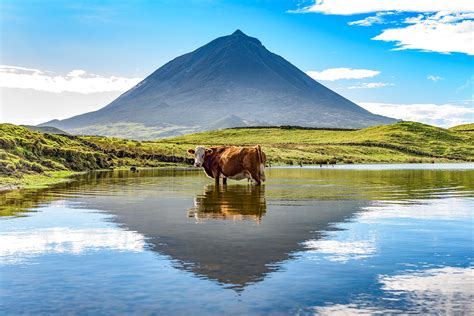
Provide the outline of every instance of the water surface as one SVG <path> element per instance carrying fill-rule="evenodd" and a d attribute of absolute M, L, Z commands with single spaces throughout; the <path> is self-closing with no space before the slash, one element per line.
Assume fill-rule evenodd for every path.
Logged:
<path fill-rule="evenodd" d="M 143 170 L 138 173 L 123 171 L 90 173 L 76 178 L 73 182 L 41 190 L 24 190 L 0 195 L 0 220 L 0 310 L 6 314 L 177 314 L 296 314 L 365 313 L 473 313 L 474 287 L 473 249 L 474 207 L 474 164 L 441 165 L 421 166 L 358 166 L 314 168 L 275 168 L 267 170 L 267 183 L 260 187 L 248 186 L 244 181 L 232 182 L 226 187 L 215 187 L 200 170 Z"/>

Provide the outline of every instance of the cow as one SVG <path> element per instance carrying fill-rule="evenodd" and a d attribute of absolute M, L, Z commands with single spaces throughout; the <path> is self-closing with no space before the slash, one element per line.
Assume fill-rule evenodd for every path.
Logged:
<path fill-rule="evenodd" d="M 259 144 L 253 147 L 220 146 L 207 148 L 202 146 L 198 146 L 194 149 L 189 149 L 187 153 L 194 155 L 195 158 L 194 167 L 203 167 L 205 172 L 208 177 L 215 179 L 216 185 L 219 185 L 219 179 L 223 177 L 223 184 L 227 184 L 227 178 L 235 180 L 250 179 L 258 185 L 265 180 L 265 175 L 264 170 L 266 161 L 266 157 Z"/>

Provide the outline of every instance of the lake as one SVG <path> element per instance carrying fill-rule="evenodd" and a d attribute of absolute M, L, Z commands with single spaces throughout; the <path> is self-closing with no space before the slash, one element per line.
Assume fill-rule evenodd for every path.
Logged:
<path fill-rule="evenodd" d="M 40 190 L 23 190 L 0 195 L 0 253 L 0 309 L 2 314 L 174 314 L 257 314 L 262 315 L 297 314 L 301 315 L 343 313 L 350 314 L 393 313 L 474 314 L 474 164 L 372 165 L 267 169 L 267 182 L 261 187 L 250 186 L 244 181 L 229 181 L 229 186 L 216 188 L 201 170 L 141 170 L 138 174 L 127 171 L 94 172 L 76 177 L 75 181 Z"/>

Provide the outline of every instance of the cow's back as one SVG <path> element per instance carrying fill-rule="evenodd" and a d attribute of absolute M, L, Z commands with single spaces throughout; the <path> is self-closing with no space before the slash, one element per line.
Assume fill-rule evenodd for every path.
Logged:
<path fill-rule="evenodd" d="M 222 173 L 226 176 L 231 178 L 242 173 L 248 173 L 256 180 L 260 180 L 260 174 L 262 174 L 265 163 L 265 156 L 259 147 L 228 147 L 221 153 L 220 162 Z"/>

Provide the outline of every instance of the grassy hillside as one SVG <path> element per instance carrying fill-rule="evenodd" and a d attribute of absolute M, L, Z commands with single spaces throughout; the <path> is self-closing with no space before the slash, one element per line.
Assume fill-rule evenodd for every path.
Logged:
<path fill-rule="evenodd" d="M 468 124 L 464 124 L 456 126 L 450 128 L 450 130 L 454 131 L 465 132 L 474 132 L 474 123 L 470 123 Z"/>
<path fill-rule="evenodd" d="M 178 145 L 183 148 L 198 144 L 211 145 L 246 145 L 261 144 L 270 159 L 276 163 L 318 163 L 330 160 L 349 163 L 386 162 L 416 162 L 438 160 L 444 161 L 448 159 L 470 161 L 474 160 L 474 133 L 461 133 L 454 130 L 448 130 L 413 122 L 399 122 L 394 124 L 371 127 L 365 129 L 348 131 L 295 129 L 275 128 L 245 128 L 220 130 L 176 137 L 162 140 L 162 143 Z"/>
<path fill-rule="evenodd" d="M 94 136 L 57 135 L 32 131 L 26 128 L 9 124 L 0 124 L 0 184 L 10 184 L 41 181 L 35 175 L 47 175 L 51 172 L 62 171 L 64 175 L 71 171 L 82 171 L 135 165 L 146 167 L 152 167 L 193 162 L 185 151 L 198 145 L 262 145 L 270 164 L 370 163 L 421 162 L 474 161 L 474 132 L 466 132 L 464 127 L 459 131 L 455 129 L 443 129 L 419 123 L 409 122 L 400 122 L 395 124 L 379 126 L 358 130 L 317 130 L 290 128 L 246 128 L 226 129 L 152 141 L 140 141 Z"/>
<path fill-rule="evenodd" d="M 103 148 L 96 144 L 80 137 L 68 135 L 59 135 L 39 132 L 30 130 L 24 127 L 10 124 L 0 124 L 0 184 L 13 186 L 20 184 L 50 183 L 58 174 L 63 175 L 69 174 L 73 171 L 83 171 L 135 165 L 136 166 L 153 167 L 166 165 L 166 161 L 183 163 L 184 159 L 176 157 L 166 157 L 159 154 L 163 151 L 156 147 L 158 151 L 143 151 L 139 142 L 130 141 L 131 146 L 107 146 Z"/>
<path fill-rule="evenodd" d="M 106 149 L 121 148 L 126 151 L 135 151 L 138 145 L 141 151 L 149 154 L 158 152 L 163 155 L 170 156 L 185 156 L 187 149 L 200 145 L 210 146 L 215 145 L 250 145 L 261 144 L 271 164 L 297 164 L 301 162 L 305 164 L 334 163 L 368 163 L 372 162 L 387 163 L 397 162 L 470 161 L 474 160 L 474 133 L 462 133 L 413 122 L 400 122 L 395 124 L 379 126 L 358 130 L 320 130 L 289 128 L 244 128 L 226 129 L 162 139 L 155 141 L 135 141 L 95 136 L 81 137 Z"/>

